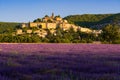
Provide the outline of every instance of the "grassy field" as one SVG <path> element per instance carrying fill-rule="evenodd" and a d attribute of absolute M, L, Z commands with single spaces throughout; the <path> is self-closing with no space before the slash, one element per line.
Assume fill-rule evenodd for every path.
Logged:
<path fill-rule="evenodd" d="M 19 44 L 9 44 L 3 43 L 5 44 L 0 44 L 0 80 L 120 80 L 120 45 L 112 44 Z"/>

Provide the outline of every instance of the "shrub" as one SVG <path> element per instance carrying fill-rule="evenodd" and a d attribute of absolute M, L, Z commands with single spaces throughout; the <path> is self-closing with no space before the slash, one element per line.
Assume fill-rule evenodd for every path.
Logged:
<path fill-rule="evenodd" d="M 116 40 L 112 42 L 114 43 L 112 44 L 120 44 L 120 40 Z"/>

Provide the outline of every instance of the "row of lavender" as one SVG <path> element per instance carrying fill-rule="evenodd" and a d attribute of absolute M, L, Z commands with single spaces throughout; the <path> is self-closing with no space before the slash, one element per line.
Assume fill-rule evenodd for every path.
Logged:
<path fill-rule="evenodd" d="M 13 52 L 19 53 L 23 52 L 24 53 L 28 53 L 40 51 L 47 51 L 58 52 L 56 51 L 61 52 L 59 51 L 64 52 L 75 51 L 76 53 L 76 51 L 80 52 L 84 52 L 88 53 L 92 52 L 93 53 L 98 53 L 96 52 L 100 53 L 104 52 L 105 53 L 120 53 L 120 45 L 106 44 L 0 44 L 0 51 L 2 52 L 6 52 L 15 53 Z"/>
<path fill-rule="evenodd" d="M 120 80 L 120 45 L 102 44 L 0 44 L 0 80 Z"/>

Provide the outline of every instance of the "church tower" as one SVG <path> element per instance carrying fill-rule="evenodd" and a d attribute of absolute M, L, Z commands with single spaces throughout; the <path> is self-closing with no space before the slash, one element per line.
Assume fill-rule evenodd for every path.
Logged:
<path fill-rule="evenodd" d="M 54 18 L 54 14 L 53 12 L 51 17 Z"/>

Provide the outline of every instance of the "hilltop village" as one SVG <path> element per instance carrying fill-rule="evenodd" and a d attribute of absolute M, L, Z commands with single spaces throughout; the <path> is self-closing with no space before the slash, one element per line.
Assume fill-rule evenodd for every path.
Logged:
<path fill-rule="evenodd" d="M 107 18 L 107 21 L 105 17 L 105 16 L 109 16 L 109 14 L 107 15 L 86 15 L 82 16 L 82 15 L 69 16 L 62 18 L 58 15 L 56 16 L 53 12 L 51 16 L 46 15 L 42 18 L 38 18 L 34 20 L 31 23 L 30 21 L 27 23 L 11 23 L 1 22 L 0 25 L 0 42 L 5 43 L 7 42 L 12 43 L 106 43 L 104 44 L 109 43 L 120 44 L 120 27 L 118 23 L 119 23 L 119 14 L 115 14 L 114 17 L 113 15 Z M 102 25 L 101 21 L 99 19 L 99 18 L 102 19 L 103 22 L 106 22 L 103 24 L 107 24 L 102 26 L 104 28 L 94 28 L 88 26 L 94 25 L 93 26 L 97 24 L 98 25 Z M 93 16 L 88 18 L 87 18 L 88 16 Z M 113 19 L 113 21 L 111 23 L 112 17 Z M 96 22 L 98 20 L 100 21 Z M 95 21 L 94 20 L 95 18 Z M 93 23 L 95 24 L 92 24 Z M 86 27 L 88 28 L 85 28 Z"/>
<path fill-rule="evenodd" d="M 49 30 L 51 34 L 56 35 L 57 30 L 58 28 L 62 29 L 62 30 L 67 32 L 68 30 L 72 29 L 76 32 L 79 31 L 87 33 L 92 33 L 96 35 L 96 36 L 102 32 L 102 30 L 93 30 L 88 28 L 84 28 L 80 26 L 77 26 L 73 24 L 69 24 L 68 21 L 62 18 L 58 15 L 59 16 L 54 16 L 54 14 L 53 12 L 51 16 L 49 16 L 47 15 L 41 19 L 39 18 L 33 21 L 34 22 L 23 23 L 20 25 L 20 29 L 17 29 L 15 33 L 15 35 L 31 34 L 35 34 L 38 35 L 38 36 L 43 38 L 47 36 L 48 35 L 48 31 L 46 30 Z"/>

